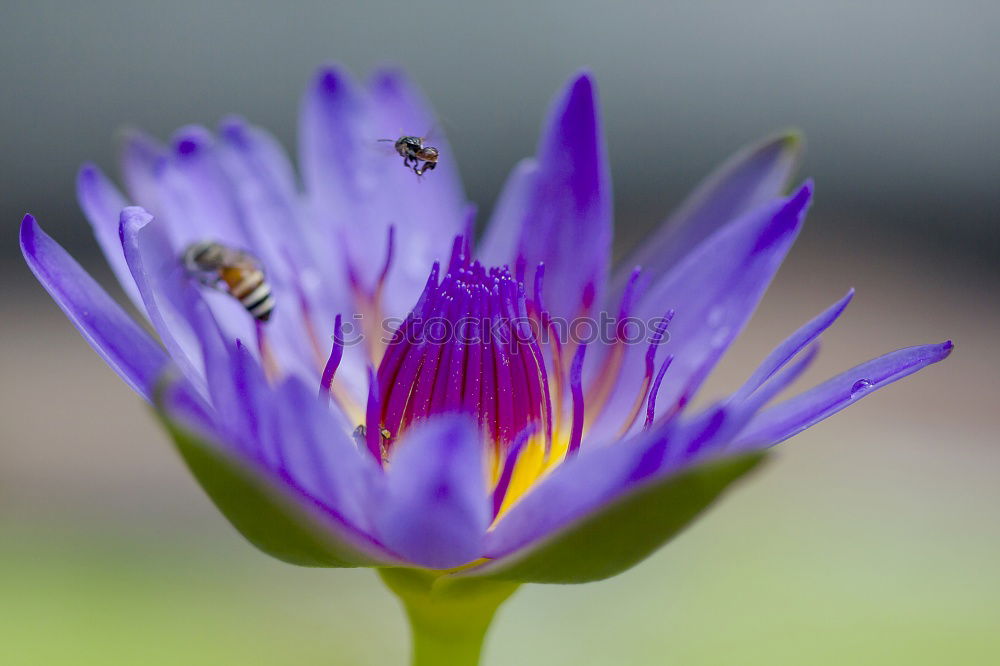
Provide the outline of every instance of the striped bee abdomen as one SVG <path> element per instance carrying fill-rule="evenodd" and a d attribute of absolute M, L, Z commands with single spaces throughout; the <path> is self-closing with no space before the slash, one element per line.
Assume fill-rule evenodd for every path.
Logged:
<path fill-rule="evenodd" d="M 271 316 L 276 302 L 259 261 L 247 252 L 229 247 L 213 241 L 202 241 L 189 245 L 180 259 L 188 273 L 202 284 L 227 293 L 234 298 L 259 322 L 267 322 Z"/>
<path fill-rule="evenodd" d="M 275 304 L 275 300 L 270 286 L 261 270 L 255 269 L 247 271 L 235 267 L 222 270 L 222 279 L 228 284 L 230 292 L 255 319 L 265 322 L 271 317 Z"/>

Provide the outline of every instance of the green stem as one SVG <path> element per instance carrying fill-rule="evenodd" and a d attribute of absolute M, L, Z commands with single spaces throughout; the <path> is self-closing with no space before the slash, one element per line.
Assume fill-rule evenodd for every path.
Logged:
<path fill-rule="evenodd" d="M 484 639 L 497 608 L 517 589 L 519 584 L 475 579 L 454 579 L 437 572 L 409 569 L 379 569 L 378 573 L 386 584 L 401 600 L 411 625 L 413 638 L 412 666 L 478 666 Z"/>

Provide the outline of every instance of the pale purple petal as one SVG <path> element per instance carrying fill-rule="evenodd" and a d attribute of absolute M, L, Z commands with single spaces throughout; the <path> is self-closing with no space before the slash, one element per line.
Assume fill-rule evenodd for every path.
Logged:
<path fill-rule="evenodd" d="M 32 216 L 28 215 L 23 219 L 20 231 L 20 245 L 27 263 L 36 277 L 89 343 L 113 370 L 147 401 L 151 401 L 156 382 L 170 362 L 166 353 L 79 265 L 65 250 L 41 230 Z"/>
<path fill-rule="evenodd" d="M 96 239 L 108 263 L 123 289 L 132 301 L 142 311 L 142 302 L 123 254 L 118 232 L 120 211 L 126 206 L 126 200 L 118 190 L 96 165 L 87 163 L 78 172 L 76 185 L 78 202 L 90 224 Z"/>
<path fill-rule="evenodd" d="M 388 467 L 386 493 L 375 519 L 377 532 L 386 546 L 419 566 L 431 568 L 449 568 L 469 562 L 482 554 L 483 539 L 491 514 L 486 485 L 482 438 L 472 421 L 462 417 L 443 416 L 411 429 L 398 444 Z"/>
<path fill-rule="evenodd" d="M 249 125 L 239 117 L 229 117 L 221 124 L 217 149 L 220 166 L 232 185 L 232 193 L 245 225 L 254 254 L 266 265 L 270 282 L 288 284 L 298 277 L 297 266 L 313 269 L 315 263 L 310 246 L 308 232 L 300 210 L 293 173 L 287 159 L 276 141 L 260 129 Z"/>
<path fill-rule="evenodd" d="M 373 287 L 387 250 L 388 227 L 393 222 L 383 214 L 375 215 L 369 203 L 386 194 L 380 186 L 379 175 L 389 162 L 401 169 L 390 143 L 378 143 L 373 127 L 368 95 L 349 72 L 336 65 L 327 65 L 317 71 L 301 102 L 299 133 L 299 161 L 305 193 L 304 206 L 304 234 L 316 257 L 324 293 L 317 294 L 316 301 L 331 299 L 338 313 L 348 316 L 354 311 L 347 275 L 349 268 L 357 274 L 366 289 Z M 326 313 L 325 319 L 332 323 L 331 313 Z M 397 205 L 397 214 L 404 209 Z"/>
<path fill-rule="evenodd" d="M 188 126 L 177 131 L 173 138 L 170 152 L 160 171 L 156 174 L 158 217 L 164 224 L 169 237 L 176 247 L 184 247 L 191 243 L 204 240 L 213 240 L 236 248 L 250 249 L 250 242 L 231 183 L 220 165 L 214 138 L 207 129 L 196 126 Z"/>
<path fill-rule="evenodd" d="M 267 459 L 268 451 L 261 445 L 262 440 L 275 434 L 273 410 L 266 396 L 270 391 L 262 369 L 242 342 L 224 340 L 210 312 L 203 302 L 194 302 L 190 308 L 190 324 L 200 344 L 200 352 L 203 359 L 208 398 L 214 408 L 220 440 L 244 455 L 262 462 L 273 462 L 274 458 Z"/>
<path fill-rule="evenodd" d="M 160 176 L 168 160 L 168 149 L 158 141 L 141 131 L 130 128 L 123 133 L 121 150 L 119 158 L 121 171 L 129 197 L 129 203 L 140 205 L 155 215 L 160 213 L 160 197 L 161 187 L 159 183 Z"/>
<path fill-rule="evenodd" d="M 307 223 L 298 200 L 290 165 L 277 142 L 263 131 L 231 116 L 222 123 L 217 149 L 220 165 L 232 183 L 233 194 L 250 239 L 250 250 L 261 261 L 277 304 L 267 328 L 269 340 L 283 369 L 310 378 L 317 376 L 318 364 L 306 326 L 312 326 L 319 345 L 326 341 L 337 313 L 352 312 L 340 262 L 331 262 L 315 228 Z"/>
<path fill-rule="evenodd" d="M 944 343 L 906 348 L 883 356 L 855 367 L 797 396 L 768 409 L 754 417 L 738 437 L 735 443 L 736 448 L 777 444 L 837 412 L 878 389 L 946 358 L 955 346 L 949 341 Z"/>
<path fill-rule="evenodd" d="M 652 236 L 643 240 L 641 244 L 617 270 L 610 293 L 616 295 L 625 287 L 631 267 L 641 265 L 648 274 L 654 278 L 665 273 L 716 231 L 738 217 L 781 196 L 786 192 L 801 156 L 803 144 L 801 137 L 797 132 L 786 132 L 765 139 L 755 144 L 743 148 L 710 174 Z"/>
<path fill-rule="evenodd" d="M 366 174 L 369 163 L 375 158 L 376 143 L 366 146 L 364 141 L 366 102 L 363 92 L 350 74 L 338 66 L 331 65 L 322 68 L 316 73 L 301 103 L 299 131 L 299 163 L 307 199 L 312 214 L 328 234 L 329 250 L 333 250 L 337 239 L 335 230 L 348 228 L 355 210 L 366 198 L 366 191 L 373 186 Z"/>

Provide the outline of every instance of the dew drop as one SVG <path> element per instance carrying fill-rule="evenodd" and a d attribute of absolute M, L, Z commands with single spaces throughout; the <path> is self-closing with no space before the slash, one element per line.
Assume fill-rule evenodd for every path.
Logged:
<path fill-rule="evenodd" d="M 724 347 L 729 341 L 731 329 L 727 326 L 723 326 L 715 330 L 710 341 L 710 345 L 714 348 L 718 349 Z"/>
<path fill-rule="evenodd" d="M 865 378 L 859 380 L 854 383 L 851 389 L 851 398 L 857 397 L 860 394 L 865 392 L 872 388 L 874 384 L 870 379 Z"/>

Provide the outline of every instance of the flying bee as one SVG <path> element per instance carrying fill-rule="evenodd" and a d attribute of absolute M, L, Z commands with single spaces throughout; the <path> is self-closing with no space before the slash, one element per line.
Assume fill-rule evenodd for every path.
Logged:
<path fill-rule="evenodd" d="M 242 306 L 258 321 L 267 322 L 271 317 L 275 304 L 271 288 L 257 259 L 248 253 L 211 241 L 201 241 L 191 245 L 184 251 L 183 262 L 186 270 L 203 284 L 227 293 L 239 301 Z"/>
<path fill-rule="evenodd" d="M 404 158 L 404 166 L 413 170 L 416 175 L 420 176 L 436 167 L 439 157 L 439 150 L 432 146 L 424 145 L 425 137 L 407 136 L 402 136 L 397 139 L 379 139 L 380 142 L 394 142 L 394 148 L 399 155 Z M 422 160 L 423 166 L 419 165 Z"/>

